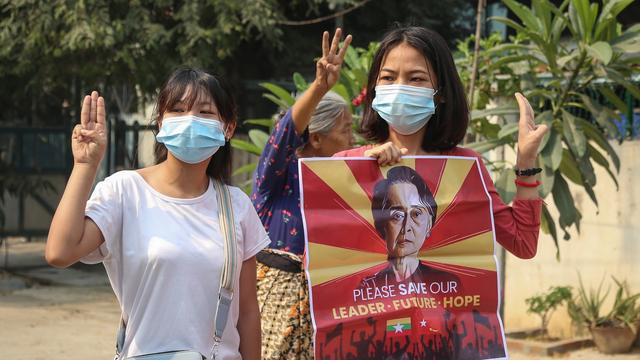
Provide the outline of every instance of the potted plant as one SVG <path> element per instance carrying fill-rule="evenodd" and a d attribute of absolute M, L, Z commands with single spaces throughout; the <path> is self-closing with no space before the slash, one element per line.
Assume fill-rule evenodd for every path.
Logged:
<path fill-rule="evenodd" d="M 540 294 L 527 298 L 525 301 L 528 306 L 527 312 L 538 315 L 541 321 L 541 327 L 537 338 L 541 340 L 554 340 L 549 337 L 548 330 L 548 326 L 551 316 L 558 306 L 565 302 L 570 300 L 572 296 L 571 288 L 566 286 L 552 286 L 547 293 Z"/>
<path fill-rule="evenodd" d="M 568 312 L 573 321 L 589 328 L 594 342 L 599 351 L 606 354 L 626 353 L 630 350 L 637 335 L 638 323 L 640 319 L 640 307 L 636 305 L 640 293 L 630 294 L 626 282 L 621 282 L 614 278 L 617 287 L 616 296 L 612 308 L 609 313 L 603 316 L 599 315 L 603 304 L 609 293 L 609 290 L 602 292 L 602 280 L 596 291 L 592 289 L 586 291 L 580 278 L 580 285 L 577 295 L 568 302 Z"/>

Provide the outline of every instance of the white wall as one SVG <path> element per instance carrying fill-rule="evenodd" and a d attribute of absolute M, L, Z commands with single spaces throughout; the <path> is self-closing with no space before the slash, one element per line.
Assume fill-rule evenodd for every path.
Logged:
<path fill-rule="evenodd" d="M 580 274 L 586 287 L 596 287 L 604 276 L 605 284 L 610 284 L 612 290 L 608 300 L 613 301 L 614 282 L 610 279 L 612 275 L 621 280 L 626 279 L 632 292 L 640 292 L 640 218 L 640 141 L 630 141 L 622 144 L 612 143 L 620 156 L 621 166 L 618 176 L 619 190 L 617 191 L 614 183 L 602 167 L 596 166 L 597 184 L 594 190 L 600 203 L 597 209 L 586 193 L 575 185 L 571 188 L 577 206 L 583 215 L 580 235 L 572 228 L 570 241 L 564 241 L 560 231 L 560 260 L 556 260 L 556 249 L 550 236 L 541 232 L 537 256 L 531 260 L 521 260 L 511 255 L 507 255 L 506 266 L 505 305 L 505 325 L 507 330 L 538 325 L 538 319 L 536 315 L 526 313 L 525 299 L 552 286 L 578 286 L 578 272 Z M 560 308 L 552 318 L 550 331 L 557 336 L 573 336 L 573 330 L 565 308 Z M 557 210 L 551 205 L 552 216 L 557 219 Z M 553 204 L 550 196 L 545 202 Z"/>

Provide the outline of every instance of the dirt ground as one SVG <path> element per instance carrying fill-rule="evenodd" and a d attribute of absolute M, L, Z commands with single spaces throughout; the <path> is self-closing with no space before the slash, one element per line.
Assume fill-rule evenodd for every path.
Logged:
<path fill-rule="evenodd" d="M 42 257 L 42 244 L 18 244 L 10 246 L 9 272 L 0 271 L 0 360 L 68 360 L 113 359 L 116 333 L 120 314 L 115 298 L 105 276 L 101 266 L 85 267 L 62 270 L 54 270 L 44 265 Z M 600 354 L 593 348 L 587 348 L 558 358 L 572 360 L 591 360 L 610 359 L 621 360 L 640 359 L 640 349 L 636 349 L 633 353 L 613 356 Z M 547 360 L 552 358 L 546 357 L 535 357 L 525 354 L 510 352 L 510 360 Z M 0 269 L 6 266 L 0 259 Z"/>
<path fill-rule="evenodd" d="M 114 354 L 115 335 L 119 317 L 118 308 L 110 287 L 88 287 L 38 286 L 33 288 L 18 290 L 8 294 L 0 295 L 0 317 L 2 324 L 0 328 L 0 358 L 16 360 L 65 359 L 69 360 L 92 359 L 112 359 Z"/>

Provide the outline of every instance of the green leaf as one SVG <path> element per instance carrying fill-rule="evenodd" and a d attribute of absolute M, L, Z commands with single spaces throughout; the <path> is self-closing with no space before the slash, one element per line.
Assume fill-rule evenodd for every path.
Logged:
<path fill-rule="evenodd" d="M 550 36 L 551 34 L 551 42 L 558 43 L 566 27 L 567 27 L 568 21 L 564 13 L 564 11 L 569 4 L 569 0 L 565 0 L 559 9 L 554 6 L 555 5 L 549 4 L 550 8 L 555 15 L 555 17 L 552 22 L 551 31 Z"/>
<path fill-rule="evenodd" d="M 529 99 L 529 98 L 533 98 L 538 96 L 543 97 L 548 100 L 556 100 L 557 96 L 557 92 L 551 90 L 541 89 L 534 89 L 526 92 L 525 97 Z M 545 84 L 547 85 L 545 86 L 550 88 L 549 84 Z"/>
<path fill-rule="evenodd" d="M 557 63 L 560 68 L 563 68 L 568 63 L 572 60 L 576 59 L 581 53 L 579 49 L 577 49 L 573 51 L 568 55 L 558 58 Z"/>
<path fill-rule="evenodd" d="M 502 23 L 514 29 L 525 37 L 531 40 L 540 51 L 545 54 L 548 59 L 550 64 L 555 64 L 555 55 L 558 49 L 547 42 L 540 34 L 540 33 L 529 29 L 524 27 L 512 20 L 507 18 L 501 17 L 490 17 L 489 20 L 494 20 L 498 22 Z"/>
<path fill-rule="evenodd" d="M 239 184 L 238 187 L 240 187 L 244 193 L 245 193 L 250 196 L 252 191 L 253 179 L 249 179 Z"/>
<path fill-rule="evenodd" d="M 564 149 L 561 163 L 559 169 L 563 175 L 565 175 L 567 179 L 578 185 L 582 186 L 583 181 L 581 173 L 577 163 L 575 159 L 572 155 L 569 150 Z"/>
<path fill-rule="evenodd" d="M 599 206 L 596 195 L 591 185 L 585 182 L 583 185 L 583 186 L 585 190 L 596 207 L 597 208 L 599 208 Z"/>
<path fill-rule="evenodd" d="M 620 35 L 611 40 L 610 43 L 614 49 L 618 52 L 630 52 L 628 53 L 636 52 L 640 45 L 640 23 L 627 29 Z"/>
<path fill-rule="evenodd" d="M 486 140 L 490 140 L 497 139 L 500 129 L 500 125 L 491 122 L 485 119 L 477 120 L 472 121 L 472 129 L 479 134 L 481 134 Z M 506 143 L 512 141 L 509 137 L 504 139 L 500 139 Z"/>
<path fill-rule="evenodd" d="M 304 91 L 308 88 L 308 84 L 301 74 L 297 72 L 296 71 L 293 75 L 293 81 L 295 85 L 298 92 L 300 92 Z"/>
<path fill-rule="evenodd" d="M 268 141 L 269 136 L 270 135 L 265 132 L 261 130 L 255 129 L 253 129 L 248 132 L 249 137 L 254 144 L 259 148 L 262 150 L 266 145 Z"/>
<path fill-rule="evenodd" d="M 595 186 L 597 181 L 594 170 L 589 157 L 587 153 L 586 155 L 581 158 L 575 159 L 577 164 L 580 171 L 583 182 L 591 186 Z"/>
<path fill-rule="evenodd" d="M 597 149 L 590 144 L 588 144 L 588 152 L 591 159 L 604 168 L 612 179 L 616 186 L 616 190 L 619 190 L 619 185 L 616 178 L 615 174 L 611 171 L 609 162 Z"/>
<path fill-rule="evenodd" d="M 231 146 L 234 148 L 245 151 L 249 152 L 255 155 L 260 156 L 262 152 L 262 149 L 253 144 L 243 140 L 237 139 L 231 139 Z"/>
<path fill-rule="evenodd" d="M 565 230 L 565 239 L 569 236 L 565 229 L 570 226 L 579 221 L 579 217 L 578 212 L 575 206 L 573 198 L 568 185 L 564 179 L 559 173 L 556 176 L 554 187 L 552 191 L 553 199 L 559 213 L 559 224 L 562 229 Z"/>
<path fill-rule="evenodd" d="M 262 96 L 268 99 L 277 105 L 282 109 L 285 110 L 290 108 L 291 106 L 285 101 L 277 97 L 272 94 L 264 93 L 266 94 L 262 94 Z"/>
<path fill-rule="evenodd" d="M 593 38 L 592 34 L 594 29 L 596 25 L 596 22 L 599 9 L 599 4 L 594 2 L 595 3 L 590 3 L 590 1 L 586 2 L 591 4 L 588 8 L 588 16 L 587 21 L 588 27 L 588 31 L 590 35 L 590 40 L 591 42 Z"/>
<path fill-rule="evenodd" d="M 601 41 L 585 46 L 589 54 L 600 61 L 606 65 L 608 65 L 611 60 L 613 53 L 611 46 L 608 43 Z"/>
<path fill-rule="evenodd" d="M 510 123 L 503 126 L 502 127 L 498 133 L 498 138 L 502 138 L 512 136 L 513 134 L 517 134 L 518 130 L 518 123 Z"/>
<path fill-rule="evenodd" d="M 627 112 L 627 107 L 624 101 L 619 98 L 607 85 L 597 86 L 598 91 L 612 104 L 623 114 Z"/>
<path fill-rule="evenodd" d="M 344 63 L 350 68 L 358 68 L 359 66 L 359 57 L 356 50 L 352 47 L 350 46 L 347 50 L 345 54 Z"/>
<path fill-rule="evenodd" d="M 286 104 L 285 108 L 291 107 L 294 104 L 295 100 L 289 91 L 273 83 L 264 82 L 259 85 L 268 90 L 284 103 Z"/>
<path fill-rule="evenodd" d="M 568 112 L 562 108 L 563 126 L 563 133 L 565 140 L 570 148 L 575 152 L 578 157 L 582 157 L 586 151 L 586 138 L 576 117 Z"/>
<path fill-rule="evenodd" d="M 526 54 L 524 55 L 513 55 L 503 56 L 493 60 L 490 65 L 486 69 L 486 71 L 491 72 L 497 71 L 503 66 L 507 64 L 518 62 L 525 60 L 530 60 L 538 64 L 541 60 L 531 55 Z"/>
<path fill-rule="evenodd" d="M 623 86 L 628 91 L 637 99 L 640 100 L 640 89 L 634 85 L 629 81 L 621 74 L 616 70 L 609 68 L 605 69 L 607 76 L 617 83 Z"/>
<path fill-rule="evenodd" d="M 351 105 L 351 100 L 349 96 L 349 94 L 346 87 L 342 84 L 338 83 L 339 84 L 334 85 L 332 89 L 331 90 L 335 92 L 343 98 L 347 104 Z"/>
<path fill-rule="evenodd" d="M 558 169 L 562 160 L 563 152 L 562 139 L 562 135 L 553 129 L 549 130 L 549 140 L 540 153 L 542 158 L 545 160 L 545 164 L 547 165 L 554 171 Z"/>
<path fill-rule="evenodd" d="M 553 122 L 552 111 L 548 110 L 536 115 L 534 122 L 537 124 L 543 124 L 547 125 L 550 130 L 553 130 Z M 540 144 L 538 148 L 539 153 L 546 145 L 549 139 L 551 131 L 548 131 L 543 137 Z"/>
<path fill-rule="evenodd" d="M 529 47 L 521 44 L 508 43 L 504 43 L 485 50 L 486 54 L 492 56 L 498 56 L 502 55 L 506 53 L 515 52 L 525 52 L 529 51 Z"/>
<path fill-rule="evenodd" d="M 585 0 L 571 0 L 568 11 L 569 19 L 570 21 L 569 26 L 573 33 L 576 40 L 586 40 L 586 32 L 582 14 L 581 8 L 583 7 L 582 4 Z"/>
<path fill-rule="evenodd" d="M 614 117 L 618 117 L 609 109 L 604 107 L 597 103 L 590 97 L 580 93 L 580 97 L 586 108 L 590 111 L 592 116 L 595 118 L 597 123 L 602 127 L 607 130 L 607 134 L 612 137 L 615 138 L 619 136 L 618 128 L 613 120 Z"/>
<path fill-rule="evenodd" d="M 256 125 L 263 126 L 269 128 L 271 128 L 273 124 L 273 120 L 264 118 L 262 119 L 248 119 L 243 121 L 243 124 Z"/>
<path fill-rule="evenodd" d="M 596 183 L 595 173 L 588 156 L 585 156 L 581 158 L 575 158 L 571 152 L 569 151 L 563 154 L 563 162 L 560 169 L 565 173 L 570 180 L 577 184 L 582 186 L 590 197 L 596 206 L 598 206 L 598 202 L 595 194 L 593 190 L 593 187 Z M 568 171 L 577 172 L 570 175 Z"/>
<path fill-rule="evenodd" d="M 468 145 L 464 146 L 475 151 L 481 154 L 494 149 L 504 144 L 504 141 L 499 139 L 493 139 L 491 140 L 482 141 L 466 144 Z"/>
<path fill-rule="evenodd" d="M 598 129 L 593 125 L 586 121 L 579 119 L 584 133 L 589 139 L 594 141 L 602 149 L 606 151 L 613 162 L 617 172 L 619 172 L 620 166 L 620 161 L 618 155 L 599 129 Z"/>
<path fill-rule="evenodd" d="M 556 247 L 556 257 L 558 258 L 560 253 L 558 241 L 557 234 L 556 224 L 553 218 L 549 212 L 546 203 L 542 207 L 541 227 L 543 231 L 551 235 L 553 240 Z"/>
<path fill-rule="evenodd" d="M 257 167 L 257 163 L 253 162 L 240 167 L 240 168 L 235 169 L 231 176 L 235 176 L 247 173 L 253 173 Z"/>
<path fill-rule="evenodd" d="M 519 115 L 519 110 L 517 107 L 509 106 L 498 107 L 489 109 L 479 110 L 472 110 L 470 116 L 471 120 L 482 119 L 489 116 Z"/>
<path fill-rule="evenodd" d="M 634 1 L 632 0 L 610 0 L 604 2 L 603 8 L 598 18 L 595 33 L 595 38 L 598 39 L 604 30 L 609 24 L 611 21 L 615 22 L 618 14 Z"/>
<path fill-rule="evenodd" d="M 503 168 L 501 170 L 497 180 L 495 183 L 496 188 L 503 202 L 506 204 L 510 203 L 513 199 L 515 195 L 516 191 L 515 180 L 515 173 L 511 169 Z"/>
<path fill-rule="evenodd" d="M 550 5 L 547 0 L 534 0 L 531 5 L 532 7 L 534 17 L 539 20 L 542 28 L 542 32 L 547 39 L 551 29 L 551 18 L 552 14 L 551 12 Z"/>
<path fill-rule="evenodd" d="M 534 15 L 530 9 L 513 0 L 503 0 L 503 2 L 520 20 L 527 28 L 531 30 L 541 34 L 544 32 L 543 29 L 542 24 L 538 18 Z"/>
<path fill-rule="evenodd" d="M 490 17 L 486 20 L 492 21 L 496 21 L 504 24 L 512 28 L 518 32 L 524 33 L 528 32 L 527 31 L 524 27 L 512 20 L 506 17 L 494 16 L 495 17 Z"/>
<path fill-rule="evenodd" d="M 540 190 L 540 195 L 542 198 L 546 198 L 553 188 L 554 182 L 555 180 L 556 172 L 543 162 L 541 167 L 543 170 L 541 174 L 541 178 L 542 186 Z"/>

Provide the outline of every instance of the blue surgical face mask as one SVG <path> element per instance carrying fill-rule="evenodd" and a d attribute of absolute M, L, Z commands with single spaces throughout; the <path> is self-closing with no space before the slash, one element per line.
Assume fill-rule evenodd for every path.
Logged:
<path fill-rule="evenodd" d="M 424 127 L 435 112 L 436 106 L 434 100 L 434 96 L 436 92 L 434 89 L 404 85 L 381 85 L 375 87 L 375 97 L 372 103 L 372 108 L 398 133 L 404 135 L 414 134 Z"/>
<path fill-rule="evenodd" d="M 157 141 L 165 144 L 168 150 L 177 158 L 185 163 L 194 164 L 199 163 L 211 157 L 226 141 L 222 124 L 219 120 L 203 118 L 191 115 L 184 115 L 186 116 L 171 117 L 163 119 L 161 128 L 156 137 Z"/>

